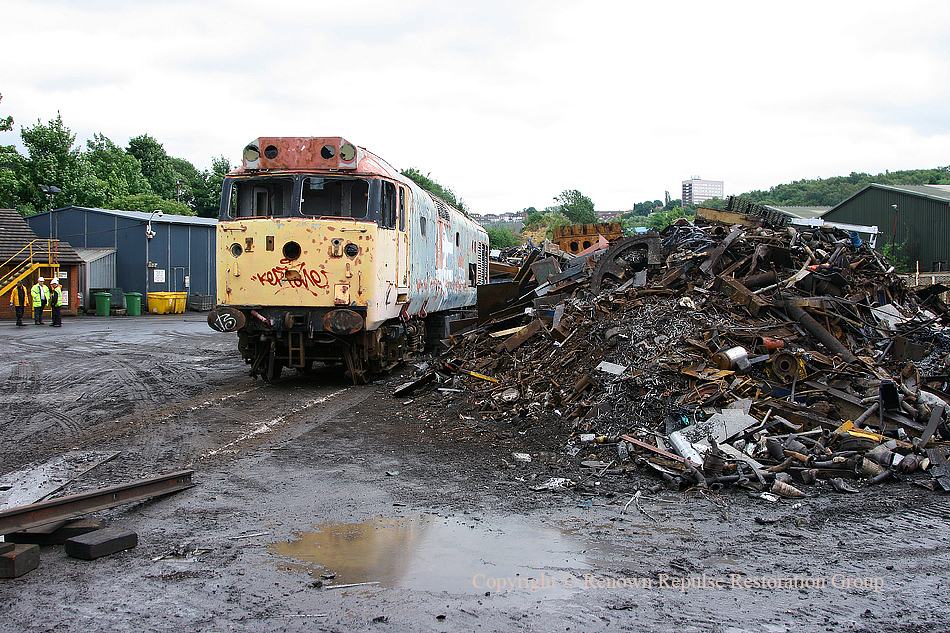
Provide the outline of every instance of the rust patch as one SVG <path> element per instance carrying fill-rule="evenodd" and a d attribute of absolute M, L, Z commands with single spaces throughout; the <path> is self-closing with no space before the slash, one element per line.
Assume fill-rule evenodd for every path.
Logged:
<path fill-rule="evenodd" d="M 324 317 L 323 322 L 324 329 L 338 335 L 343 335 L 354 334 L 360 331 L 363 327 L 363 318 L 357 313 L 348 309 L 337 309 L 329 311 Z"/>

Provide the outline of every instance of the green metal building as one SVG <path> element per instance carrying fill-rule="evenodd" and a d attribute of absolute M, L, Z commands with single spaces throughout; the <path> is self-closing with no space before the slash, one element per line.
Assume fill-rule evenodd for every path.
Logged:
<path fill-rule="evenodd" d="M 887 244 L 896 243 L 897 256 L 907 261 L 908 267 L 913 272 L 919 264 L 920 272 L 945 271 L 950 263 L 950 185 L 889 185 L 871 184 L 820 216 L 826 221 L 878 226 L 880 231 L 876 249 L 883 250 Z"/>

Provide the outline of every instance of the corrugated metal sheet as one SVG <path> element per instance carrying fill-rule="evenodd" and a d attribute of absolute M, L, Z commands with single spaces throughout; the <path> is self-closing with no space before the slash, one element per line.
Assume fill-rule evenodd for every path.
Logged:
<path fill-rule="evenodd" d="M 833 207 L 825 206 L 818 207 L 812 206 L 785 206 L 763 205 L 766 208 L 783 213 L 791 217 L 805 219 L 813 219 L 818 217 L 831 210 Z"/>
<path fill-rule="evenodd" d="M 89 288 L 109 288 L 116 287 L 116 248 L 85 248 L 76 250 L 77 254 L 86 262 L 86 276 L 83 291 L 87 293 Z"/>
<path fill-rule="evenodd" d="M 937 187 L 923 186 L 904 186 L 898 187 L 872 184 L 823 215 L 824 220 L 878 226 L 882 233 L 878 241 L 879 251 L 892 241 L 902 247 L 898 255 L 909 260 L 910 269 L 914 269 L 919 261 L 921 271 L 928 271 L 941 266 L 945 269 L 950 262 L 950 192 Z"/>

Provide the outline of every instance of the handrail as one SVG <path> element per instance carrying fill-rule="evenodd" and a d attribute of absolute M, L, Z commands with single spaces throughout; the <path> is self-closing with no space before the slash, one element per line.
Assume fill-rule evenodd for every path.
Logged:
<path fill-rule="evenodd" d="M 34 239 L 7 260 L 0 265 L 0 267 L 6 266 L 14 261 L 25 251 L 29 250 L 29 257 L 22 260 L 34 263 L 34 252 L 37 256 L 45 252 L 33 246 L 37 243 L 46 243 L 45 253 L 47 256 L 47 264 L 52 265 L 58 262 L 58 247 L 56 250 L 55 255 L 53 246 L 54 242 L 58 246 L 59 240 L 51 239 Z"/>

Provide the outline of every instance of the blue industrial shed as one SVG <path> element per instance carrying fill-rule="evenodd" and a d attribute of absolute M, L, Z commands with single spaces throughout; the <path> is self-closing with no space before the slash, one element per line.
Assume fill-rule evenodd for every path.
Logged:
<path fill-rule="evenodd" d="M 76 248 L 115 248 L 116 284 L 126 292 L 186 292 L 190 294 L 215 295 L 215 228 L 218 220 L 198 217 L 70 206 L 25 217 L 26 221 L 39 237 L 58 239 Z"/>

